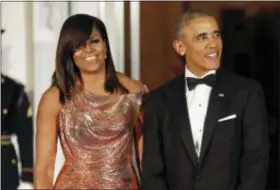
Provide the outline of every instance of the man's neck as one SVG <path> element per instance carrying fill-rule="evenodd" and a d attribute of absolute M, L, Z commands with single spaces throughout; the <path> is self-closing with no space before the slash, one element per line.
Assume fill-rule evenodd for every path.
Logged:
<path fill-rule="evenodd" d="M 202 71 L 201 69 L 201 72 L 197 72 L 190 68 L 186 65 L 185 68 L 185 73 L 186 77 L 202 78 L 210 74 L 215 74 L 216 72 L 216 70 Z"/>

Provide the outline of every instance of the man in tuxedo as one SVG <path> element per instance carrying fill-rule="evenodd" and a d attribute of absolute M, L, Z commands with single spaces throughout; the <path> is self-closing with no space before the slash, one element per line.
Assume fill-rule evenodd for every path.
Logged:
<path fill-rule="evenodd" d="M 259 84 L 252 80 L 241 77 L 220 69 L 220 59 L 222 52 L 222 38 L 216 20 L 211 15 L 199 10 L 187 10 L 182 16 L 175 28 L 175 37 L 173 45 L 177 53 L 184 58 L 186 63 L 185 72 L 150 93 L 145 106 L 143 137 L 144 149 L 142 167 L 142 190 L 164 190 L 168 189 L 177 190 L 263 190 L 265 185 L 268 162 L 268 138 L 266 113 L 262 89 Z"/>

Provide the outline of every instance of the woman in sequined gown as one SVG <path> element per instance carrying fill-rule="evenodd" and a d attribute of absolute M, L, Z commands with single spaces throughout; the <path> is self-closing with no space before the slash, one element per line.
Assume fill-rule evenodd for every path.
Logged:
<path fill-rule="evenodd" d="M 115 71 L 106 29 L 102 21 L 95 17 L 81 14 L 69 17 L 63 24 L 60 35 L 56 55 L 56 68 L 53 78 L 52 85 L 42 96 L 39 105 L 37 119 L 35 175 L 35 189 L 138 189 L 140 182 L 140 171 L 139 167 L 141 152 L 138 142 L 141 135 L 141 126 L 138 117 L 143 95 L 147 90 L 142 83 L 133 80 Z M 65 162 L 55 183 L 53 183 L 54 165 L 57 141 L 60 137 L 65 158 Z"/>

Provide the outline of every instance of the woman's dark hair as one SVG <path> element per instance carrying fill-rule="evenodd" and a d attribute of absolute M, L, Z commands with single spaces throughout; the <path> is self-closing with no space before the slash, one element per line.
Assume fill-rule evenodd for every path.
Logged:
<path fill-rule="evenodd" d="M 107 92 L 114 93 L 118 91 L 122 93 L 127 93 L 128 91 L 119 81 L 114 65 L 110 48 L 109 41 L 105 25 L 101 20 L 93 16 L 88 15 L 84 14 L 75 14 L 77 15 L 70 16 L 64 23 L 61 30 L 57 47 L 56 54 L 56 68 L 54 73 L 52 77 L 52 86 L 56 86 L 59 90 L 60 94 L 60 102 L 65 104 L 65 101 L 70 99 L 72 94 L 72 90 L 75 90 L 78 86 L 78 82 L 83 85 L 81 74 L 78 68 L 75 64 L 73 60 L 73 55 L 76 49 L 77 48 L 86 43 L 86 42 L 90 37 L 94 28 L 99 31 L 102 38 L 105 42 L 107 51 L 106 53 L 107 59 L 105 59 L 105 65 L 106 71 L 104 88 Z"/>

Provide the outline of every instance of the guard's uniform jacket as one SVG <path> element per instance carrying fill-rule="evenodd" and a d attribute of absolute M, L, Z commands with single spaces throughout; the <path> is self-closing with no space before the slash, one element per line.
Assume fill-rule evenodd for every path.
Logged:
<path fill-rule="evenodd" d="M 6 190 L 10 190 L 17 189 L 20 179 L 25 182 L 33 183 L 33 131 L 32 110 L 26 94 L 24 90 L 24 86 L 15 81 L 8 77 L 1 74 L 1 189 Z M 13 145 L 11 141 L 11 135 L 16 134 L 19 147 L 19 151 L 21 162 L 21 174 L 19 177 L 18 168 L 18 159 Z"/>

